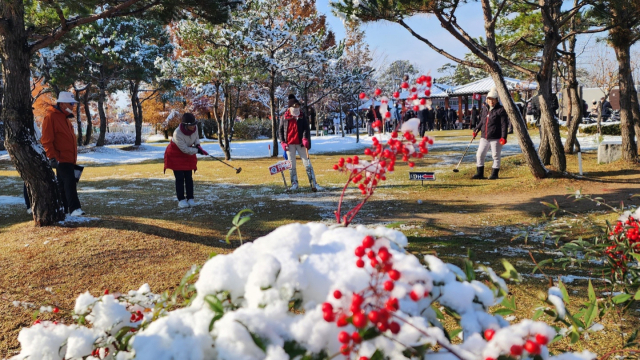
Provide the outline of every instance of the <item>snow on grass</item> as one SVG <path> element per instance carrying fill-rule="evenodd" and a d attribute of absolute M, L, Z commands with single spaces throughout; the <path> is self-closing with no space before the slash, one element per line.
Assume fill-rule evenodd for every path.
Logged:
<path fill-rule="evenodd" d="M 0 195 L 0 207 L 5 206 L 24 205 L 24 199 L 23 197 L 13 196 Z"/>

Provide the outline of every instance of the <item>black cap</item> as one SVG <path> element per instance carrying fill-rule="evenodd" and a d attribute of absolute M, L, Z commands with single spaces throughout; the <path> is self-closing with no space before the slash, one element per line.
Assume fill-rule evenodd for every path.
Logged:
<path fill-rule="evenodd" d="M 197 121 L 194 115 L 190 113 L 186 113 L 182 115 L 182 123 L 183 123 L 187 125 L 196 125 L 197 123 Z"/>
<path fill-rule="evenodd" d="M 292 93 L 288 95 L 288 100 L 297 100 L 296 96 Z"/>

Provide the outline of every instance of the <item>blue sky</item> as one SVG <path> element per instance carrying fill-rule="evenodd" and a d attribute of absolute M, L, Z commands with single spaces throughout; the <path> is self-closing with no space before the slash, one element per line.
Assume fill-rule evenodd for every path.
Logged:
<path fill-rule="evenodd" d="M 366 42 L 370 45 L 370 50 L 386 54 L 389 63 L 398 60 L 408 60 L 420 66 L 421 70 L 426 73 L 430 71 L 432 75 L 436 77 L 442 75 L 437 73 L 437 69 L 447 62 L 452 62 L 436 52 L 420 41 L 416 39 L 405 29 L 399 25 L 385 21 L 364 24 L 362 29 L 366 32 Z M 440 25 L 436 17 L 422 15 L 412 17 L 407 22 L 417 33 L 429 39 L 434 45 L 447 51 L 456 56 L 463 56 L 469 51 L 444 29 Z M 460 7 L 457 12 L 458 22 L 473 36 L 484 34 L 484 25 L 481 10 L 477 3 L 473 2 Z M 345 30 L 341 20 L 333 15 L 328 0 L 316 0 L 317 9 L 326 15 L 330 27 L 336 34 L 337 40 L 345 37 Z"/>

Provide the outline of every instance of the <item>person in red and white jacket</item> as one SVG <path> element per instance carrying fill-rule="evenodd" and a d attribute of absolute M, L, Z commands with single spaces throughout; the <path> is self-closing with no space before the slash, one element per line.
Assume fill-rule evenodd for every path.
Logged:
<path fill-rule="evenodd" d="M 309 121 L 305 115 L 301 110 L 299 102 L 293 94 L 289 94 L 288 107 L 284 114 L 283 118 L 279 125 L 278 134 L 283 150 L 287 152 L 288 159 L 292 162 L 292 167 L 290 171 L 291 183 L 291 190 L 298 190 L 298 182 L 296 166 L 296 153 L 299 154 L 305 167 L 312 189 L 317 190 L 319 187 L 316 182 L 312 166 L 308 158 L 308 150 L 311 149 L 311 142 Z"/>
<path fill-rule="evenodd" d="M 506 142 L 508 131 L 509 119 L 503 106 L 499 103 L 497 91 L 495 87 L 488 92 L 486 100 L 486 106 L 483 106 L 481 117 L 473 132 L 473 139 L 481 132 L 481 137 L 479 146 L 477 152 L 477 173 L 471 179 L 484 179 L 484 165 L 487 152 L 491 149 L 493 161 L 492 172 L 489 178 L 491 180 L 498 179 L 501 157 L 501 151 L 502 147 Z"/>

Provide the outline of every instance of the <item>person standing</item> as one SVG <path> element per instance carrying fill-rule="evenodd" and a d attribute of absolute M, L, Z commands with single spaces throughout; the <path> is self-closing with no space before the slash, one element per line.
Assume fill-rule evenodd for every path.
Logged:
<path fill-rule="evenodd" d="M 307 117 L 301 111 L 299 102 L 293 94 L 290 93 L 288 103 L 289 107 L 285 112 L 282 120 L 279 125 L 278 134 L 283 150 L 287 152 L 288 158 L 291 162 L 292 166 L 290 170 L 291 184 L 290 190 L 297 190 L 299 187 L 296 166 L 296 153 L 299 154 L 305 167 L 312 190 L 315 191 L 321 189 L 317 184 L 312 166 L 308 158 L 308 151 L 311 147 L 310 129 Z"/>
<path fill-rule="evenodd" d="M 500 164 L 502 146 L 506 143 L 508 128 L 508 117 L 503 107 L 498 100 L 498 94 L 496 89 L 492 88 L 487 95 L 486 104 L 483 108 L 481 117 L 473 132 L 474 139 L 480 131 L 482 133 L 479 146 L 477 152 L 477 172 L 471 179 L 484 179 L 484 165 L 487 152 L 491 148 L 493 160 L 492 172 L 489 178 L 491 180 L 498 179 Z"/>
<path fill-rule="evenodd" d="M 43 119 L 41 142 L 52 167 L 56 169 L 58 187 L 62 200 L 65 213 L 75 216 L 80 216 L 85 214 L 81 207 L 77 192 L 77 185 L 75 173 L 75 167 L 77 160 L 77 139 L 72 125 L 70 119 L 74 117 L 74 108 L 77 103 L 71 92 L 60 92 L 56 104 L 48 108 Z"/>
<path fill-rule="evenodd" d="M 440 131 L 444 128 L 444 124 L 443 123 L 445 119 L 445 112 L 443 108 L 439 105 L 438 105 L 436 110 L 435 113 L 435 126 L 438 131 Z"/>
<path fill-rule="evenodd" d="M 352 111 L 354 110 L 350 110 L 347 116 L 346 121 L 346 130 L 347 134 L 351 134 L 354 127 L 355 120 L 356 114 Z"/>
<path fill-rule="evenodd" d="M 178 207 L 183 208 L 192 207 L 196 205 L 194 198 L 194 188 L 192 175 L 197 169 L 197 158 L 196 154 L 209 155 L 200 145 L 197 129 L 198 122 L 193 114 L 185 112 L 182 116 L 181 124 L 175 130 L 171 141 L 164 154 L 164 170 L 169 169 L 174 171 L 176 195 L 178 200 Z M 185 196 L 185 188 L 186 190 L 186 199 Z"/>
<path fill-rule="evenodd" d="M 472 130 L 476 126 L 479 120 L 478 121 L 479 114 L 478 110 L 475 104 L 472 107 L 470 123 L 471 121 L 470 127 Z"/>
<path fill-rule="evenodd" d="M 376 116 L 375 111 L 373 105 L 371 105 L 369 110 L 366 116 L 367 116 L 367 132 L 369 136 L 373 136 L 374 135 L 374 131 L 372 125 L 375 120 L 376 120 Z"/>

